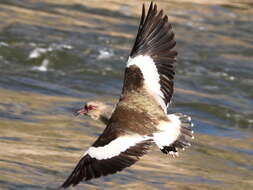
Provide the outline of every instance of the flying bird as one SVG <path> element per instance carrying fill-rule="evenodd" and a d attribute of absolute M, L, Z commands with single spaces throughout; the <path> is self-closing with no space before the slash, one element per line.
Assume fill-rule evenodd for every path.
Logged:
<path fill-rule="evenodd" d="M 157 6 L 151 3 L 147 13 L 143 4 L 141 17 L 137 35 L 132 49 L 126 65 L 122 92 L 119 100 L 114 108 L 98 101 L 87 102 L 82 109 L 76 111 L 76 115 L 88 115 L 93 119 L 101 121 L 106 127 L 103 132 L 88 150 L 84 154 L 70 175 L 60 187 L 65 188 L 76 185 L 83 180 L 85 181 L 115 173 L 134 164 L 150 149 L 151 145 L 156 144 L 162 153 L 174 156 L 178 156 L 178 151 L 190 145 L 190 139 L 193 139 L 192 123 L 190 117 L 181 113 L 170 114 L 167 109 L 171 101 L 174 89 L 173 79 L 175 74 L 174 69 L 174 64 L 176 61 L 177 51 L 173 50 L 176 44 L 171 24 L 168 21 L 167 15 L 164 15 L 163 10 L 157 11 Z"/>

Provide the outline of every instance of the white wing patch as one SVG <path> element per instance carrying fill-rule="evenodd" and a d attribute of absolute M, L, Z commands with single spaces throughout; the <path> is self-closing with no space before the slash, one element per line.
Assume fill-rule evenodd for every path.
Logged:
<path fill-rule="evenodd" d="M 127 136 L 122 136 L 112 141 L 108 144 L 102 147 L 90 147 L 88 150 L 84 155 L 88 154 L 93 158 L 95 158 L 99 160 L 113 158 L 111 157 L 117 156 L 122 152 L 126 151 L 129 148 L 145 140 L 151 139 L 152 138 L 147 136 L 133 135 L 125 135 Z"/>
<path fill-rule="evenodd" d="M 131 65 L 135 65 L 139 67 L 142 73 L 144 78 L 144 82 L 145 86 L 150 93 L 152 94 L 155 99 L 161 106 L 166 114 L 167 114 L 167 110 L 166 105 L 163 99 L 164 99 L 164 96 L 161 90 L 160 91 L 161 86 L 159 82 L 160 80 L 159 74 L 155 64 L 152 58 L 149 56 L 137 55 L 139 56 L 137 56 L 133 58 L 129 57 L 127 64 L 127 67 L 130 67 Z"/>
<path fill-rule="evenodd" d="M 169 117 L 170 122 L 161 122 L 159 126 L 157 127 L 161 130 L 158 132 L 153 134 L 153 137 L 155 142 L 160 149 L 164 147 L 162 146 L 168 146 L 172 144 L 172 143 L 176 141 L 180 134 L 181 122 L 178 116 L 174 115 L 175 114 L 171 114 L 167 116 Z"/>

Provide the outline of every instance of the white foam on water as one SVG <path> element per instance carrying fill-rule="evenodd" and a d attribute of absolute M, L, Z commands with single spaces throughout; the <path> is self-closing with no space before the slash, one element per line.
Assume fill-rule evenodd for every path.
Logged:
<path fill-rule="evenodd" d="M 32 67 L 32 71 L 33 70 L 44 72 L 47 72 L 48 70 L 49 60 L 47 59 L 45 59 L 41 62 L 43 63 L 39 66 L 36 66 Z"/>
<path fill-rule="evenodd" d="M 40 57 L 41 55 L 49 51 L 48 48 L 36 48 L 32 50 L 29 55 L 29 59 L 32 59 Z"/>
<path fill-rule="evenodd" d="M 37 47 L 31 51 L 28 57 L 30 59 L 38 58 L 39 57 L 44 54 L 48 52 L 51 52 L 57 50 L 61 50 L 63 49 L 70 50 L 74 48 L 70 45 L 64 44 L 52 44 L 47 48 L 45 48 Z"/>
<path fill-rule="evenodd" d="M 8 47 L 10 45 L 4 42 L 0 42 L 0 47 L 3 46 Z"/>
<path fill-rule="evenodd" d="M 100 59 L 107 59 L 111 58 L 114 54 L 115 53 L 111 50 L 101 49 L 100 51 L 99 49 L 99 54 L 97 58 Z"/>

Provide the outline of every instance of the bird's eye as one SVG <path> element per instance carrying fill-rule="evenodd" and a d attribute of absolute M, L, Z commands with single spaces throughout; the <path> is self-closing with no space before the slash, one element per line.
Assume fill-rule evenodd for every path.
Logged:
<path fill-rule="evenodd" d="M 95 107 L 91 105 L 89 105 L 88 108 L 88 110 L 93 110 Z"/>

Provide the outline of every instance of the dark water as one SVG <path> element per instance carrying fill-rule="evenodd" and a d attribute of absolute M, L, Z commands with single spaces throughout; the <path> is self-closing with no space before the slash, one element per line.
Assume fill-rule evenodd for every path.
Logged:
<path fill-rule="evenodd" d="M 39 189 L 54 189 L 62 183 L 85 150 L 95 139 L 104 126 L 87 118 L 74 118 L 71 112 L 88 99 L 97 99 L 116 102 L 121 90 L 124 67 L 136 33 L 142 2 L 116 0 L 110 1 L 82 1 L 78 0 L 66 1 L 0 0 L 0 165 L 0 189 L 34 190 Z M 163 155 L 155 148 L 137 164 L 116 175 L 101 178 L 79 186 L 75 189 L 137 189 L 141 188 L 162 190 L 167 189 L 253 189 L 253 55 L 253 16 L 253 5 L 251 0 L 238 1 L 224 0 L 210 2 L 198 0 L 186 1 L 157 1 L 158 6 L 164 9 L 174 27 L 179 55 L 176 67 L 176 91 L 171 108 L 171 112 L 182 112 L 192 116 L 195 125 L 196 139 L 192 146 L 176 160 Z"/>

